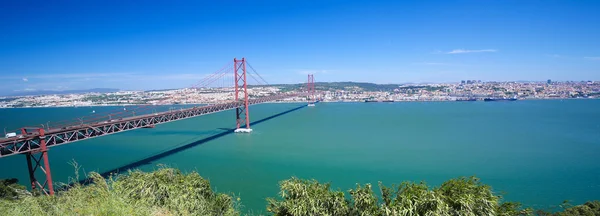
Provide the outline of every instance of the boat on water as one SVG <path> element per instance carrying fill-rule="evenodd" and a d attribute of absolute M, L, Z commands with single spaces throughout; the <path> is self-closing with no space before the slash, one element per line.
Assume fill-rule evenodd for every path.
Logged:
<path fill-rule="evenodd" d="M 364 102 L 368 103 L 369 102 L 394 102 L 394 100 L 364 100 Z"/>
<path fill-rule="evenodd" d="M 515 98 L 484 98 L 485 103 L 486 102 L 499 101 L 515 101 L 517 100 L 516 96 Z"/>
<path fill-rule="evenodd" d="M 477 99 L 475 98 L 460 98 L 458 99 L 454 100 L 456 101 L 477 101 Z"/>

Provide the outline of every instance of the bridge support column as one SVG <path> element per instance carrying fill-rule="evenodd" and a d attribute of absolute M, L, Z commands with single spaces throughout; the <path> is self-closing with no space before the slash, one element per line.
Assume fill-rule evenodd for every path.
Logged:
<path fill-rule="evenodd" d="M 40 145 L 39 152 L 29 152 L 25 154 L 27 159 L 28 170 L 31 184 L 32 191 L 38 189 L 42 192 L 47 195 L 54 195 L 53 183 L 52 180 L 49 161 L 48 156 L 48 149 L 46 145 L 45 134 L 44 129 L 40 128 L 38 130 L 40 141 Z M 46 179 L 43 184 L 38 181 L 35 174 L 37 170 L 41 170 L 44 174 Z"/>
<path fill-rule="evenodd" d="M 253 131 L 250 127 L 249 109 L 248 91 L 247 87 L 246 64 L 245 58 L 238 60 L 234 57 L 234 74 L 235 96 L 235 100 L 238 105 L 236 109 L 236 128 L 235 132 L 249 133 Z M 245 129 L 240 127 L 245 123 Z"/>
<path fill-rule="evenodd" d="M 315 106 L 316 98 L 315 93 L 314 74 L 308 74 L 307 89 L 308 96 L 307 100 L 308 102 L 308 106 Z"/>

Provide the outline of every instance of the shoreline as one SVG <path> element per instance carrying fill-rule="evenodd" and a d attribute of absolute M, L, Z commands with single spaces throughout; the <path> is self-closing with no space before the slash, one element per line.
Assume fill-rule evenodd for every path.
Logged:
<path fill-rule="evenodd" d="M 75 106 L 43 106 L 21 107 L 0 107 L 0 109 L 8 109 L 31 108 L 76 108 L 83 107 L 81 108 L 90 107 L 120 107 L 143 106 L 149 106 L 153 104 L 127 104 L 113 105 L 109 105 L 95 104 L 97 105 Z M 393 103 L 416 102 L 481 102 L 484 100 L 469 101 L 443 100 L 397 100 L 399 101 L 383 102 L 371 102 L 374 103 Z M 553 100 L 551 101 L 560 100 L 599 100 L 600 98 L 529 98 L 527 99 L 520 99 L 517 101 L 530 101 Z M 365 103 L 364 100 L 356 100 L 348 101 L 340 100 L 338 101 L 321 101 L 318 103 Z M 212 103 L 193 103 L 189 104 L 169 104 L 153 105 L 156 106 L 181 106 L 204 105 L 209 105 Z M 268 104 L 291 103 L 307 103 L 307 101 L 274 101 L 272 102 L 266 102 L 261 104 Z"/>

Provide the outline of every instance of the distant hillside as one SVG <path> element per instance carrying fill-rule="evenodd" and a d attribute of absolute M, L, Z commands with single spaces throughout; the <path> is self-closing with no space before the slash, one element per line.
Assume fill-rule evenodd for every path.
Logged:
<path fill-rule="evenodd" d="M 354 90 L 365 91 L 392 91 L 395 89 L 400 89 L 404 87 L 399 87 L 403 84 L 379 84 L 363 82 L 316 82 L 314 87 L 318 90 L 346 90 L 350 91 Z M 300 83 L 298 84 L 280 84 L 258 85 L 249 85 L 249 87 L 278 87 L 285 91 L 291 91 L 306 88 L 306 83 Z M 161 91 L 178 90 L 176 89 L 155 89 L 153 90 L 147 90 L 143 92 Z M 413 87 L 407 87 L 410 88 L 419 88 L 419 86 L 415 86 Z M 425 88 L 424 84 L 422 87 Z"/>
<path fill-rule="evenodd" d="M 315 88 L 320 85 L 325 88 L 342 90 L 350 88 L 357 87 L 363 90 L 368 91 L 392 91 L 395 89 L 399 87 L 399 85 L 397 84 L 377 84 L 373 83 L 357 82 L 339 82 L 321 83 L 317 82 L 316 84 L 315 82 Z"/>
<path fill-rule="evenodd" d="M 400 84 L 380 84 L 361 82 L 315 82 L 315 89 L 328 90 L 352 90 L 356 88 L 360 88 L 361 90 L 368 91 L 392 91 L 398 88 Z M 293 90 L 306 87 L 306 83 L 302 84 L 273 84 L 267 86 L 277 86 L 281 87 L 285 90 Z"/>
<path fill-rule="evenodd" d="M 105 93 L 116 92 L 120 90 L 118 89 L 104 88 L 93 88 L 95 89 L 79 90 L 73 90 L 55 91 L 51 90 L 29 91 L 25 91 L 12 93 L 4 95 L 5 96 L 29 96 L 44 95 L 65 94 L 91 93 L 93 92 L 96 93 Z"/>

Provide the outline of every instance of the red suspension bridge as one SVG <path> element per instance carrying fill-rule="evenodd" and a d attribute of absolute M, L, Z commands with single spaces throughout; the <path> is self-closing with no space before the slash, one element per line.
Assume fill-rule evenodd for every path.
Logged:
<path fill-rule="evenodd" d="M 256 94 L 248 89 L 249 85 L 264 86 L 268 84 L 244 58 L 240 60 L 234 59 L 233 64 L 229 64 L 217 71 L 207 76 L 199 82 L 188 89 L 198 90 L 203 89 L 219 89 L 223 92 L 229 92 L 227 98 L 216 103 L 202 106 L 196 106 L 189 108 L 159 112 L 152 112 L 156 106 L 148 104 L 105 112 L 62 121 L 51 124 L 47 123 L 44 127 L 23 127 L 16 130 L 16 132 L 6 138 L 0 138 L 0 158 L 22 154 L 26 156 L 31 186 L 33 190 L 38 189 L 49 195 L 54 194 L 50 165 L 48 159 L 48 149 L 53 147 L 102 136 L 114 134 L 141 128 L 152 128 L 156 125 L 218 112 L 235 109 L 236 132 L 248 133 L 252 131 L 250 127 L 250 115 L 249 106 L 251 105 L 297 97 L 306 97 L 309 106 L 313 106 L 317 100 L 315 93 L 314 76 L 309 74 L 305 88 L 297 91 L 263 94 Z M 166 97 L 153 104 L 169 104 L 172 98 Z M 42 175 L 45 179 L 41 182 L 37 177 Z M 221 86 L 213 87 L 215 83 L 221 83 Z M 248 77 L 252 78 L 255 83 L 249 82 Z M 181 93 L 180 97 L 185 97 L 185 93 Z M 39 176 L 35 174 L 41 172 Z"/>

